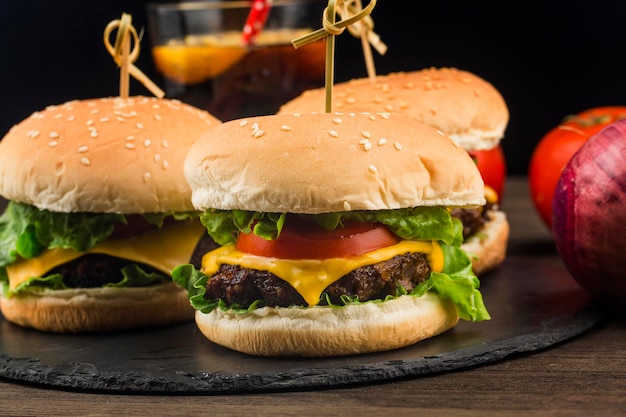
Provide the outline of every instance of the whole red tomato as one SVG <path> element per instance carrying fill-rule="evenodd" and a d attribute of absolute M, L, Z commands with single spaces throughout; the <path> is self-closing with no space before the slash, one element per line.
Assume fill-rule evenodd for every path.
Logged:
<path fill-rule="evenodd" d="M 548 132 L 539 142 L 535 148 L 531 157 L 528 173 L 530 192 L 534 206 L 546 226 L 551 229 L 552 203 L 554 193 L 562 171 L 575 152 L 592 136 L 608 125 L 618 120 L 626 118 L 626 106 L 605 106 L 586 110 L 576 115 L 568 116 L 557 126 Z"/>
<path fill-rule="evenodd" d="M 504 154 L 501 146 L 498 146 L 489 150 L 475 151 L 470 152 L 470 155 L 476 163 L 485 184 L 490 187 L 496 192 L 499 201 L 503 200 L 502 199 L 506 174 L 506 166 Z"/>

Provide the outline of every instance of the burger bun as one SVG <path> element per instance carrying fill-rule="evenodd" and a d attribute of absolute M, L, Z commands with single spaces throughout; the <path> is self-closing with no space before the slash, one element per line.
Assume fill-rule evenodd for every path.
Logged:
<path fill-rule="evenodd" d="M 172 281 L 164 284 L 148 287 L 114 287 L 80 288 L 57 290 L 47 290 L 9 297 L 3 297 L 0 303 L 0 308 L 5 319 L 17 325 L 55 333 L 77 333 L 118 331 L 143 327 L 154 327 L 192 320 L 195 312 L 189 303 L 186 291 Z"/>
<path fill-rule="evenodd" d="M 217 308 L 207 314 L 197 311 L 195 317 L 197 326 L 206 338 L 218 344 L 240 352 L 258 356 L 285 356 L 324 357 L 352 355 L 397 349 L 437 335 L 454 327 L 459 319 L 456 307 L 432 293 L 427 293 L 420 297 L 405 295 L 391 300 L 348 305 L 340 308 L 326 306 L 277 308 L 265 307 L 242 313 L 235 313 Z"/>

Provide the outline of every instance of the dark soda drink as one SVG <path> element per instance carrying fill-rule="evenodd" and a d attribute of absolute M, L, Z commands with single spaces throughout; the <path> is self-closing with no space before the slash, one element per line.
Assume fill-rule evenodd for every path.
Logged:
<path fill-rule="evenodd" d="M 167 96 L 207 110 L 222 121 L 257 115 L 267 115 L 276 113 L 281 105 L 308 89 L 324 86 L 326 42 L 322 40 L 311 43 L 297 49 L 291 44 L 291 40 L 310 31 L 293 29 L 273 29 L 262 32 L 251 47 L 241 44 L 241 33 L 235 32 L 197 36 L 188 36 L 181 40 L 154 47 L 152 51 L 156 68 L 162 75 Z"/>

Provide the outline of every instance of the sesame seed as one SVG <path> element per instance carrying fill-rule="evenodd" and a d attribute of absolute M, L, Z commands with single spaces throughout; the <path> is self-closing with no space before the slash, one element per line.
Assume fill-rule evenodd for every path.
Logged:
<path fill-rule="evenodd" d="M 298 117 L 302 116 L 301 115 L 300 113 L 293 113 L 293 116 Z"/>
<path fill-rule="evenodd" d="M 376 116 L 372 114 L 372 115 L 369 116 L 369 119 L 373 121 L 374 121 L 376 120 Z"/>
<path fill-rule="evenodd" d="M 136 139 L 135 138 L 134 136 L 130 135 L 125 138 L 125 139 L 129 141 L 132 140 Z"/>
<path fill-rule="evenodd" d="M 145 172 L 143 176 L 143 178 L 144 182 L 148 182 L 150 180 L 151 176 L 150 172 Z"/>
<path fill-rule="evenodd" d="M 27 132 L 27 136 L 30 138 L 34 139 L 38 137 L 39 135 L 39 131 L 35 130 L 30 130 L 32 131 Z"/>
<path fill-rule="evenodd" d="M 346 99 L 346 103 L 350 104 L 354 104 L 356 101 L 356 99 L 352 97 L 350 97 Z"/>
<path fill-rule="evenodd" d="M 364 143 L 363 142 L 363 147 L 365 151 L 369 151 L 372 147 L 372 144 L 368 141 Z"/>
<path fill-rule="evenodd" d="M 47 144 L 51 147 L 54 147 L 58 145 L 58 142 L 56 141 L 51 141 Z"/>
<path fill-rule="evenodd" d="M 333 137 L 338 138 L 339 136 L 338 132 L 337 132 L 334 130 L 330 130 L 329 133 L 329 135 Z"/>
<path fill-rule="evenodd" d="M 445 136 L 445 135 L 441 130 L 437 130 L 437 134 L 442 135 L 440 136 Z"/>
<path fill-rule="evenodd" d="M 281 130 L 286 131 L 290 131 L 293 129 L 290 126 L 286 125 L 282 125 L 281 128 Z"/>
<path fill-rule="evenodd" d="M 369 131 L 362 131 L 361 134 L 363 137 L 368 139 L 371 138 L 371 135 Z"/>
<path fill-rule="evenodd" d="M 86 165 L 84 166 L 89 166 L 90 164 L 90 160 L 88 158 L 84 157 L 80 159 L 81 164 Z"/>
<path fill-rule="evenodd" d="M 57 132 L 53 131 L 49 133 L 49 137 L 54 139 L 59 138 L 60 135 Z"/>
<path fill-rule="evenodd" d="M 86 146 L 82 146 L 78 148 L 78 152 L 80 153 L 84 153 L 88 151 L 88 147 Z"/>
<path fill-rule="evenodd" d="M 390 118 L 390 114 L 388 113 L 379 113 L 379 114 L 383 119 L 388 120 Z"/>
<path fill-rule="evenodd" d="M 149 147 L 151 144 L 151 140 L 149 139 L 145 139 L 144 141 L 144 145 L 145 147 Z"/>
<path fill-rule="evenodd" d="M 341 124 L 342 123 L 342 119 L 340 118 L 335 118 L 334 120 L 333 118 L 333 123 L 337 124 Z"/>
<path fill-rule="evenodd" d="M 96 114 L 99 113 L 99 110 L 97 109 L 93 109 L 89 112 L 92 114 Z"/>
<path fill-rule="evenodd" d="M 169 166 L 169 162 L 168 164 L 167 160 L 163 160 L 162 164 L 161 164 L 163 169 L 166 170 Z"/>
<path fill-rule="evenodd" d="M 383 145 L 387 144 L 387 139 L 385 138 L 381 138 L 380 140 L 379 138 L 378 144 L 379 146 L 383 146 Z"/>
<path fill-rule="evenodd" d="M 154 160 L 157 164 L 161 159 L 161 155 L 159 154 L 155 154 L 154 159 Z"/>
<path fill-rule="evenodd" d="M 345 211 L 351 211 L 351 205 L 346 201 L 343 202 L 343 207 Z"/>
<path fill-rule="evenodd" d="M 75 120 L 75 116 L 71 115 L 72 116 L 70 116 L 66 119 L 69 123 L 70 122 Z"/>
<path fill-rule="evenodd" d="M 135 145 L 132 143 L 126 143 L 125 146 L 128 149 L 135 149 Z"/>
<path fill-rule="evenodd" d="M 160 115 L 155 114 L 154 117 L 154 119 L 159 121 L 163 119 L 162 118 Z"/>
<path fill-rule="evenodd" d="M 93 129 L 90 133 L 90 135 L 92 138 L 96 138 L 98 135 L 97 130 Z"/>
<path fill-rule="evenodd" d="M 144 124 L 138 123 L 137 122 L 136 127 L 139 129 L 143 129 L 144 126 L 142 125 Z"/>
<path fill-rule="evenodd" d="M 108 122 L 110 120 L 109 117 L 103 117 L 99 119 L 101 120 L 99 121 L 104 122 Z"/>
<path fill-rule="evenodd" d="M 402 149 L 402 145 L 398 142 L 395 142 L 394 145 L 395 149 L 400 150 Z"/>
<path fill-rule="evenodd" d="M 166 148 L 170 145 L 169 144 L 167 140 L 162 140 L 162 147 Z"/>
<path fill-rule="evenodd" d="M 259 128 L 259 124 L 256 122 L 252 124 L 251 127 L 252 130 L 257 130 Z"/>
<path fill-rule="evenodd" d="M 368 168 L 369 171 L 375 173 L 378 171 L 376 167 L 377 166 L 371 165 L 369 165 Z"/>
<path fill-rule="evenodd" d="M 239 122 L 239 126 L 242 127 L 246 126 L 248 124 L 248 120 L 242 120 Z"/>
<path fill-rule="evenodd" d="M 115 118 L 117 119 L 116 120 L 120 122 L 124 122 L 127 120 L 123 118 L 124 117 L 119 116 Z"/>
<path fill-rule="evenodd" d="M 262 136 L 263 136 L 264 132 L 262 129 L 258 129 L 254 131 L 252 135 L 254 138 L 258 138 Z"/>
<path fill-rule="evenodd" d="M 394 108 L 393 105 L 389 104 L 385 106 L 385 110 L 386 110 L 390 112 L 392 112 Z"/>
<path fill-rule="evenodd" d="M 62 114 L 60 113 L 56 114 L 52 117 L 55 119 L 60 119 L 62 116 Z"/>

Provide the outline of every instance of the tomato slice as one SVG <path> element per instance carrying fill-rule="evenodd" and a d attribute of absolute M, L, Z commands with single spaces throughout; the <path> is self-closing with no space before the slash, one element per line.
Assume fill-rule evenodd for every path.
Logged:
<path fill-rule="evenodd" d="M 354 256 L 359 255 L 397 243 L 400 239 L 390 231 L 386 226 L 379 223 L 363 222 L 345 222 L 344 226 L 331 231 L 326 230 L 311 222 L 288 216 L 278 239 L 267 240 L 252 233 L 240 233 L 236 242 L 236 248 L 240 251 L 260 256 L 284 259 L 322 259 Z"/>

